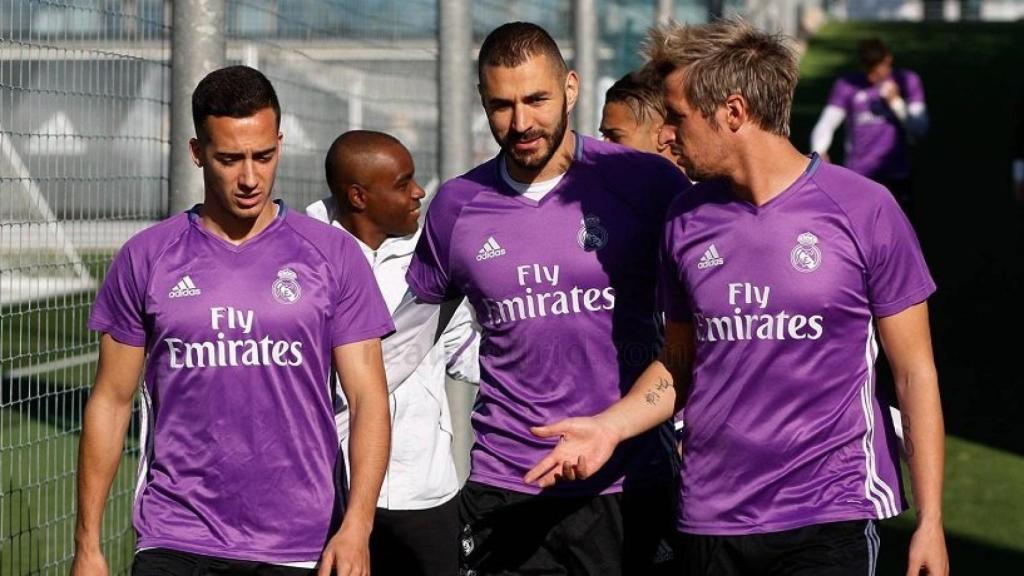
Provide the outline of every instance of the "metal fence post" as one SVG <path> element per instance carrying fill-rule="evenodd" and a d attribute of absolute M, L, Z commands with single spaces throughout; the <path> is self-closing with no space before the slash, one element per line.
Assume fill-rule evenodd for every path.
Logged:
<path fill-rule="evenodd" d="M 191 112 L 191 97 L 196 84 L 208 73 L 223 66 L 225 61 L 225 0 L 174 0 L 173 7 L 171 93 L 171 110 L 169 190 L 168 215 L 180 212 L 203 200 L 203 189 L 201 172 L 193 165 L 188 147 L 188 141 L 194 134 Z"/>
<path fill-rule="evenodd" d="M 438 11 L 438 120 L 439 181 L 443 182 L 468 170 L 472 163 L 472 118 L 477 107 L 470 97 L 472 88 L 476 83 L 471 71 L 472 15 L 471 5 L 459 0 L 439 0 Z M 452 453 L 460 480 L 468 477 L 470 465 L 469 456 L 474 439 L 470 418 L 477 388 L 449 378 L 446 385 L 453 427 L 453 442 Z"/>
<path fill-rule="evenodd" d="M 439 178 L 442 182 L 470 169 L 472 160 L 471 149 L 472 144 L 471 119 L 476 108 L 471 101 L 470 92 L 475 83 L 471 74 L 471 47 L 472 29 L 471 6 L 459 0 L 440 0 L 438 14 L 438 50 L 439 82 L 438 86 L 439 124 L 438 128 L 440 163 Z"/>
<path fill-rule="evenodd" d="M 573 66 L 580 77 L 580 91 L 575 111 L 575 128 L 579 133 L 592 135 L 596 133 L 597 121 L 596 104 L 598 100 L 596 92 L 598 79 L 598 27 L 595 0 L 574 0 L 574 49 Z"/>

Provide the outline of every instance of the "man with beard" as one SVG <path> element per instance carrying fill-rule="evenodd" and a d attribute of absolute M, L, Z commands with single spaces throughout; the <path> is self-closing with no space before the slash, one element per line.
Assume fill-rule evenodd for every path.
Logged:
<path fill-rule="evenodd" d="M 875 388 L 876 331 L 892 366 L 917 514 L 917 528 L 910 543 L 906 575 L 949 575 L 942 523 L 943 419 L 929 332 L 927 299 L 935 289 L 913 230 L 894 198 L 881 186 L 852 171 L 801 154 L 788 140 L 790 112 L 798 75 L 797 56 L 785 39 L 756 30 L 741 20 L 724 20 L 700 26 L 672 25 L 652 32 L 648 45 L 651 65 L 663 78 L 668 121 L 676 127 L 675 147 L 688 174 L 702 181 L 670 207 L 662 242 L 659 287 L 667 320 L 665 349 L 621 402 L 595 417 L 571 419 L 542 430 L 564 440 L 529 476 L 546 485 L 556 480 L 549 470 L 567 467 L 585 479 L 597 474 L 618 443 L 660 423 L 685 401 L 686 421 L 677 525 L 686 574 L 755 576 L 812 574 L 833 576 L 874 574 L 879 542 L 874 524 L 905 509 L 897 444 L 890 417 Z"/>
<path fill-rule="evenodd" d="M 497 157 L 444 184 L 430 205 L 423 234 L 407 275 L 411 292 L 421 301 L 435 304 L 465 296 L 473 307 L 482 330 L 480 391 L 472 419 L 476 437 L 470 478 L 461 495 L 463 574 L 649 574 L 672 554 L 658 547 L 670 526 L 674 456 L 671 428 L 667 423 L 621 446 L 603 472 L 585 481 L 542 489 L 523 480 L 531 465 L 559 442 L 557 437 L 536 437 L 530 428 L 559 418 L 597 413 L 615 402 L 658 352 L 661 343 L 655 303 L 657 236 L 669 202 L 690 185 L 680 171 L 665 159 L 577 135 L 568 130 L 568 117 L 578 95 L 578 75 L 568 70 L 554 40 L 537 25 L 516 22 L 497 27 L 483 42 L 478 63 L 479 91 L 492 133 L 502 149 Z"/>

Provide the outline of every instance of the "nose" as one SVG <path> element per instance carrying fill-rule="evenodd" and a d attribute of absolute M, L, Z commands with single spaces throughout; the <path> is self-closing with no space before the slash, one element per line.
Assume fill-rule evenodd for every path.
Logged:
<path fill-rule="evenodd" d="M 662 146 L 667 146 L 676 142 L 677 132 L 676 128 L 669 124 L 663 124 L 658 133 L 658 144 Z"/>
<path fill-rule="evenodd" d="M 530 127 L 530 120 L 527 107 L 520 103 L 513 104 L 512 126 L 512 130 L 518 133 L 524 133 L 528 131 Z"/>
<path fill-rule="evenodd" d="M 239 187 L 243 190 L 248 191 L 257 187 L 258 183 L 256 174 L 255 163 L 252 158 L 246 158 L 243 162 L 242 169 L 239 175 Z"/>
<path fill-rule="evenodd" d="M 425 197 L 426 194 L 424 190 L 415 180 L 412 184 L 412 199 L 419 200 Z"/>

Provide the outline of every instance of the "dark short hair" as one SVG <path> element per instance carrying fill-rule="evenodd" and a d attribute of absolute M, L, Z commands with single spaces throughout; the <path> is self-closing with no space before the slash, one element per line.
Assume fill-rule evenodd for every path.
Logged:
<path fill-rule="evenodd" d="M 498 27 L 488 34 L 481 46 L 478 58 L 478 77 L 481 84 L 483 80 L 483 71 L 485 66 L 515 67 L 524 63 L 533 56 L 546 55 L 563 77 L 568 69 L 557 45 L 551 36 L 541 27 L 535 24 L 526 22 L 510 22 Z"/>
<path fill-rule="evenodd" d="M 215 117 L 246 118 L 268 107 L 273 109 L 279 128 L 281 115 L 280 105 L 275 91 L 269 80 L 259 71 L 247 66 L 236 65 L 218 69 L 208 74 L 200 81 L 192 95 L 192 115 L 197 136 L 202 137 L 206 118 Z"/>
<path fill-rule="evenodd" d="M 858 45 L 858 56 L 861 68 L 867 72 L 873 69 L 891 55 L 891 53 L 885 43 L 879 37 L 873 37 L 862 40 Z"/>
<path fill-rule="evenodd" d="M 628 107 L 638 124 L 646 123 L 652 120 L 664 120 L 666 113 L 659 80 L 652 71 L 642 70 L 628 73 L 613 84 L 607 91 L 605 97 L 605 103 L 622 103 Z"/>
<path fill-rule="evenodd" d="M 347 185 L 355 181 L 356 174 L 360 166 L 365 164 L 367 156 L 374 155 L 390 146 L 406 147 L 398 139 L 391 135 L 382 132 L 366 130 L 352 130 L 339 135 L 331 145 L 325 158 L 325 175 L 328 186 L 334 196 L 345 202 L 344 190 Z"/>

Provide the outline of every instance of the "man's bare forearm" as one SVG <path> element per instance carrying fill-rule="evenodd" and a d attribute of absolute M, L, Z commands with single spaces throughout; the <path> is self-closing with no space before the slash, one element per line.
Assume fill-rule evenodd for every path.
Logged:
<path fill-rule="evenodd" d="M 362 397 L 350 404 L 351 416 L 350 424 L 351 430 L 349 459 L 352 467 L 351 484 L 345 518 L 346 523 L 353 522 L 368 529 L 372 526 L 373 518 L 380 489 L 389 458 L 390 442 L 390 426 L 387 396 L 382 393 Z"/>
<path fill-rule="evenodd" d="M 911 484 L 920 521 L 941 521 L 944 462 L 944 425 L 935 375 L 919 374 L 897 377 L 897 391 L 901 412 L 906 457 L 911 474 Z"/>
<path fill-rule="evenodd" d="M 620 441 L 635 436 L 660 424 L 671 418 L 684 404 L 692 377 L 692 361 L 694 346 L 691 325 L 672 322 L 666 326 L 666 342 L 658 360 L 651 362 L 624 398 L 597 417 L 614 429 Z"/>
<path fill-rule="evenodd" d="M 653 428 L 671 418 L 674 412 L 676 394 L 671 375 L 662 362 L 659 360 L 652 363 L 637 380 L 626 396 L 596 417 L 614 432 L 619 441 L 633 437 Z"/>
<path fill-rule="evenodd" d="M 75 530 L 76 550 L 98 552 L 103 513 L 108 494 L 119 464 L 124 444 L 124 438 L 130 423 L 133 399 L 137 389 L 144 359 L 144 349 L 119 343 L 106 333 L 100 339 L 100 353 L 95 383 L 85 409 L 78 456 L 77 483 L 77 514 Z"/>
<path fill-rule="evenodd" d="M 86 404 L 78 461 L 78 509 L 75 533 L 76 546 L 80 548 L 98 548 L 103 513 L 108 494 L 118 467 L 131 414 L 131 400 L 127 404 L 116 398 L 110 398 L 111 394 L 99 393 L 93 395 Z"/>

